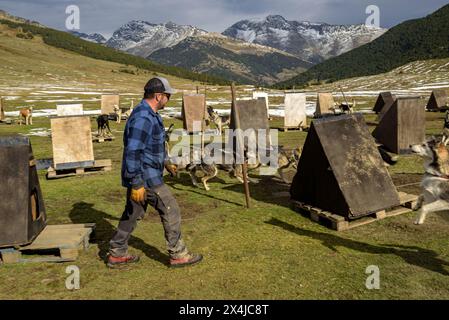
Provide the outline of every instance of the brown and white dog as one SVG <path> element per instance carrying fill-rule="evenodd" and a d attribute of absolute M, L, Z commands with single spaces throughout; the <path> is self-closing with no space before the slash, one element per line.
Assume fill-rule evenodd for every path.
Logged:
<path fill-rule="evenodd" d="M 208 105 L 207 110 L 209 116 L 209 120 L 213 122 L 216 126 L 218 130 L 219 135 L 222 135 L 223 130 L 224 126 L 228 126 L 229 128 L 230 122 L 230 116 L 220 116 L 210 105 L 209 107 Z"/>
<path fill-rule="evenodd" d="M 417 205 L 413 209 L 416 211 L 421 209 L 414 224 L 423 224 L 428 213 L 446 210 L 449 210 L 449 152 L 446 146 L 449 141 L 449 138 L 443 137 L 442 141 L 438 141 L 434 138 L 420 145 L 415 145 L 411 146 L 412 151 L 424 158 L 425 173 L 421 182 L 422 192 L 419 197 Z"/>
<path fill-rule="evenodd" d="M 19 111 L 19 125 L 22 125 L 23 120 L 25 120 L 25 124 L 28 125 L 32 125 L 32 116 L 33 108 L 32 106 L 28 108 L 24 108 Z"/>

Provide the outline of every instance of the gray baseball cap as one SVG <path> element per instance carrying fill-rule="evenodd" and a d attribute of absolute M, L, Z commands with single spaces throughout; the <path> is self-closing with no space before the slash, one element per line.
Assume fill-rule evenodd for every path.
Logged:
<path fill-rule="evenodd" d="M 155 77 L 151 79 L 150 79 L 144 88 L 146 92 L 155 93 L 161 93 L 174 94 L 177 92 L 170 85 L 167 79 L 163 77 Z"/>

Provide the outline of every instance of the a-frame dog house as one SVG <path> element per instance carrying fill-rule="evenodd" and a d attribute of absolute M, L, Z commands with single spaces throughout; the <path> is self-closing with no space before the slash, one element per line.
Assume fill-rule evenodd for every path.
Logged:
<path fill-rule="evenodd" d="M 267 117 L 269 117 L 269 103 L 268 94 L 267 92 L 259 91 L 253 91 L 253 99 L 259 99 L 263 98 L 264 99 L 267 111 Z"/>
<path fill-rule="evenodd" d="M 101 114 L 105 115 L 109 115 L 115 113 L 114 107 L 120 107 L 120 95 L 116 94 L 105 94 L 101 96 Z"/>
<path fill-rule="evenodd" d="M 83 104 L 58 104 L 57 107 L 57 116 L 61 117 L 62 116 L 74 116 L 83 115 L 84 113 L 83 108 Z"/>
<path fill-rule="evenodd" d="M 444 90 L 434 90 L 431 95 L 427 104 L 427 110 L 434 111 L 444 111 L 448 109 L 449 109 L 449 98 L 447 92 Z"/>
<path fill-rule="evenodd" d="M 53 166 L 48 169 L 47 176 L 48 179 L 63 177 L 80 174 L 84 174 L 103 171 L 110 171 L 112 167 L 111 159 L 103 160 L 95 160 L 94 155 L 92 138 L 90 116 L 68 116 L 66 117 L 57 117 L 51 118 L 52 141 L 53 153 Z"/>
<path fill-rule="evenodd" d="M 0 192 L 2 199 L 0 202 L 0 247 L 22 245 L 32 242 L 46 226 L 46 213 L 37 173 L 36 166 L 30 142 L 27 137 L 14 136 L 12 137 L 0 137 L 0 176 L 3 180 L 0 184 Z"/>
<path fill-rule="evenodd" d="M 396 99 L 396 96 L 394 95 L 390 92 L 381 92 L 379 95 L 373 108 L 373 111 L 377 114 L 381 113 L 384 107 L 387 107 L 392 105 Z"/>
<path fill-rule="evenodd" d="M 72 117 L 59 117 L 51 118 L 52 141 L 53 151 L 53 162 L 56 170 L 64 169 L 68 169 L 93 166 L 94 162 L 94 155 L 91 130 L 90 116 L 74 116 Z"/>
<path fill-rule="evenodd" d="M 194 95 L 183 95 L 182 109 L 181 114 L 183 121 L 183 128 L 189 133 L 200 132 L 204 130 L 204 122 L 206 118 L 206 98 L 204 94 L 196 94 Z"/>
<path fill-rule="evenodd" d="M 306 95 L 303 93 L 286 93 L 284 100 L 284 128 L 296 128 L 300 127 L 303 128 L 307 127 L 306 102 Z"/>
<path fill-rule="evenodd" d="M 420 104 L 420 100 L 415 98 L 398 98 L 386 112 L 373 132 L 373 135 L 378 142 L 391 152 L 398 154 L 409 153 L 410 151 L 410 145 L 419 144 L 425 141 L 425 112 L 424 107 Z"/>
<path fill-rule="evenodd" d="M 355 114 L 319 119 L 314 121 L 309 130 L 298 165 L 298 169 L 292 183 L 290 191 L 292 199 L 350 219 L 366 216 L 379 211 L 399 205 L 400 201 L 397 191 L 379 153 L 374 140 L 370 134 L 361 114 Z"/>
<path fill-rule="evenodd" d="M 317 95 L 317 99 L 316 110 L 314 115 L 317 116 L 321 116 L 327 114 L 333 113 L 332 109 L 335 107 L 335 102 L 332 93 L 318 93 Z"/>

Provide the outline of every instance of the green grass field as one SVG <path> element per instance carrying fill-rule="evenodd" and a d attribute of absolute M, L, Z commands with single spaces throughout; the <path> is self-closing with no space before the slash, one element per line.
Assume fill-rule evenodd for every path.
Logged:
<path fill-rule="evenodd" d="M 251 176 L 260 179 L 259 183 L 250 185 L 252 209 L 244 209 L 243 186 L 222 172 L 210 182 L 211 191 L 193 187 L 186 173 L 179 179 L 165 178 L 181 206 L 183 221 L 183 234 L 191 250 L 204 254 L 204 260 L 200 265 L 178 270 L 169 269 L 162 227 L 157 214 L 152 209 L 139 224 L 130 242 L 130 251 L 141 256 L 141 262 L 126 270 L 110 270 L 103 264 L 109 241 L 117 225 L 124 206 L 125 192 L 120 183 L 120 170 L 122 151 L 123 124 L 111 123 L 115 141 L 94 145 L 96 159 L 113 159 L 113 170 L 106 173 L 47 181 L 43 170 L 39 173 L 49 224 L 94 222 L 97 226 L 95 243 L 73 263 L 0 265 L 0 299 L 449 299 L 449 215 L 444 213 L 431 215 L 423 226 L 414 226 L 414 213 L 397 216 L 344 232 L 336 232 L 315 223 L 289 209 L 288 187 L 275 177 Z M 36 109 L 55 108 L 56 100 L 83 101 L 87 110 L 99 108 L 99 95 L 106 90 L 122 93 L 122 104 L 127 105 L 131 97 L 139 99 L 144 84 L 153 74 L 139 71 L 134 75 L 118 71 L 126 66 L 91 59 L 44 45 L 38 38 L 31 40 L 17 39 L 10 30 L 0 29 L 0 95 L 4 96 L 7 112 L 33 103 Z M 422 161 L 415 156 L 405 156 L 389 169 L 397 186 L 419 181 L 423 172 Z M 0 135 L 29 134 L 32 129 L 49 129 L 49 118 L 34 118 L 33 127 L 0 125 Z M 41 159 L 52 158 L 51 138 L 30 135 L 35 157 Z M 81 290 L 70 291 L 65 288 L 66 267 L 75 264 L 81 269 Z M 365 268 L 375 264 L 380 267 L 381 290 L 367 290 Z M 279 134 L 279 143 L 287 147 L 303 145 L 306 132 L 292 131 Z M 427 135 L 440 133 L 444 113 L 427 113 Z M 229 88 L 208 87 L 208 100 L 230 99 Z M 168 77 L 177 89 L 191 91 L 199 84 Z M 362 97 L 359 102 L 363 106 L 373 105 L 375 99 Z M 413 193 L 420 192 L 416 184 L 398 190 Z M 171 106 L 180 106 L 181 92 L 170 101 Z M 165 126 L 175 123 L 176 127 L 182 127 L 179 120 L 167 119 Z M 238 95 L 247 95 L 244 87 L 240 87 Z M 275 119 L 270 126 L 278 126 L 281 120 Z M 375 116 L 369 115 L 366 121 L 373 121 Z M 279 97 L 269 103 L 279 103 Z"/>
<path fill-rule="evenodd" d="M 124 205 L 125 193 L 120 184 L 121 137 L 124 124 L 113 124 L 112 129 L 116 137 L 115 141 L 95 145 L 95 159 L 113 159 L 113 171 L 95 175 L 46 181 L 43 170 L 39 174 L 47 211 L 49 224 L 95 222 L 97 226 L 96 242 L 73 263 L 1 265 L 0 270 L 0 299 L 100 299 L 313 299 L 448 299 L 449 256 L 447 234 L 449 230 L 449 216 L 443 213 L 430 216 L 423 226 L 413 226 L 414 213 L 387 219 L 344 232 L 336 232 L 317 224 L 289 209 L 287 192 L 289 187 L 275 177 L 259 177 L 259 183 L 250 186 L 252 209 L 244 209 L 243 187 L 223 173 L 210 182 L 211 191 L 193 187 L 187 175 L 182 175 L 180 180 L 166 176 L 166 183 L 171 187 L 182 209 L 184 236 L 191 250 L 205 254 L 204 262 L 199 265 L 179 270 L 169 269 L 162 228 L 157 215 L 153 210 L 140 222 L 130 242 L 130 251 L 143 257 L 140 263 L 125 270 L 108 270 L 103 260 Z M 398 165 L 389 168 L 397 185 L 419 181 L 422 171 L 422 163 L 416 156 L 401 157 Z M 74 292 L 65 289 L 65 267 L 76 264 L 81 270 L 81 289 Z M 381 290 L 369 290 L 365 288 L 365 270 L 370 264 L 379 266 L 381 273 Z M 50 138 L 31 136 L 35 158 L 52 158 Z M 280 134 L 280 143 L 289 146 L 302 145 L 306 133 L 294 131 Z M 30 127 L 2 125 L 0 135 L 29 132 Z M 428 112 L 428 134 L 432 133 L 432 127 L 441 122 L 443 114 Z M 37 118 L 33 127 L 45 128 L 49 126 L 49 119 Z M 417 186 L 410 186 L 400 191 L 418 192 Z M 181 122 L 175 121 L 176 127 L 181 127 Z"/>

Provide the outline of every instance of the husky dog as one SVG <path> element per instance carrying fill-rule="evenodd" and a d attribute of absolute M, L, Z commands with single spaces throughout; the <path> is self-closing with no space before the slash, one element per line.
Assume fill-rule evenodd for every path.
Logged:
<path fill-rule="evenodd" d="M 165 161 L 165 167 L 172 177 L 176 176 L 179 179 L 181 171 L 186 171 L 190 175 L 192 183 L 195 187 L 199 187 L 197 173 L 199 172 L 202 174 L 201 181 L 205 189 L 205 190 L 209 191 L 210 189 L 207 183 L 208 181 L 216 176 L 218 172 L 217 165 L 216 167 L 215 163 L 209 164 L 204 161 L 202 156 L 200 162 L 192 161 L 192 159 L 198 159 L 198 153 L 196 157 L 193 155 L 196 154 L 195 150 L 191 150 L 190 155 L 187 155 L 179 157 L 174 157 L 168 156 Z"/>
<path fill-rule="evenodd" d="M 418 202 L 414 209 L 415 211 L 421 209 L 414 224 L 423 224 L 425 220 L 427 213 L 445 210 L 449 210 L 449 153 L 446 146 L 449 141 L 449 138 L 442 137 L 444 138 L 441 142 L 435 140 L 434 138 L 420 145 L 415 145 L 411 146 L 412 151 L 424 158 L 425 173 L 421 182 L 422 192 L 418 199 Z"/>
<path fill-rule="evenodd" d="M 122 114 L 122 110 L 118 105 L 114 105 L 114 112 L 116 119 L 116 123 L 120 124 L 121 122 Z"/>
<path fill-rule="evenodd" d="M 217 127 L 219 135 L 222 135 L 224 125 L 225 126 L 229 126 L 230 124 L 230 116 L 221 116 L 210 106 L 207 107 L 207 113 L 208 111 L 209 118 Z"/>

